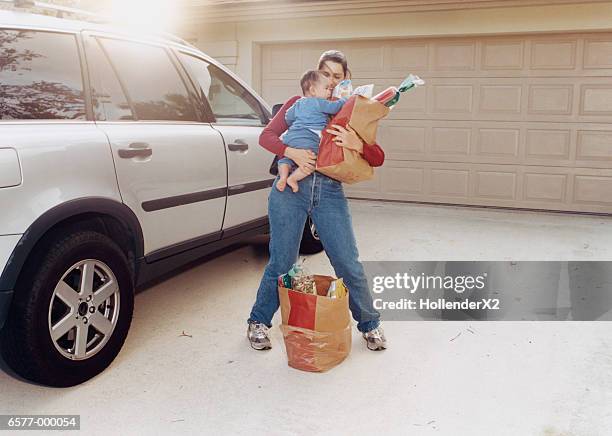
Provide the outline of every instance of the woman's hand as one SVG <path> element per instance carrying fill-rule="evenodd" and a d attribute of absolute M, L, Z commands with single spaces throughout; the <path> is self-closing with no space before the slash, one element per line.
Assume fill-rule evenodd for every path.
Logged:
<path fill-rule="evenodd" d="M 358 153 L 363 153 L 363 142 L 354 130 L 348 126 L 348 129 L 338 125 L 331 125 L 335 130 L 331 129 L 327 129 L 327 132 L 335 136 L 334 140 L 338 146 L 345 147 L 360 152 Z"/>
<path fill-rule="evenodd" d="M 297 149 L 292 147 L 287 146 L 285 150 L 285 156 L 292 160 L 307 174 L 314 172 L 316 159 L 316 154 L 310 150 L 301 149 Z"/>

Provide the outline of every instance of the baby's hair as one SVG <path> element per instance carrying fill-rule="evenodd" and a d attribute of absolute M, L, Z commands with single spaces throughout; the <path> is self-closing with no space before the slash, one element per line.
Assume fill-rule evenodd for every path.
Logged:
<path fill-rule="evenodd" d="M 304 96 L 308 91 L 310 87 L 317 83 L 323 76 L 321 72 L 317 70 L 307 70 L 302 76 L 300 83 Z"/>

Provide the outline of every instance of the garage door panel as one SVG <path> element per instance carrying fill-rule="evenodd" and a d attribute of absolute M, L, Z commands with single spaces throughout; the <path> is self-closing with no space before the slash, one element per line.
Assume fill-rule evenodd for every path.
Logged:
<path fill-rule="evenodd" d="M 430 61 L 430 66 L 433 71 L 473 71 L 477 69 L 476 59 L 480 47 L 477 41 L 469 40 L 442 41 L 433 43 L 432 58 Z"/>
<path fill-rule="evenodd" d="M 523 180 L 523 190 L 524 200 L 528 201 L 537 202 L 558 203 L 562 204 L 566 202 L 569 185 L 569 176 L 566 174 L 544 174 L 532 172 L 525 172 Z"/>
<path fill-rule="evenodd" d="M 475 84 L 469 83 L 433 83 L 430 89 L 430 97 L 428 100 L 428 109 L 426 115 L 435 114 L 439 117 L 446 117 L 453 116 L 458 119 L 470 119 L 474 114 L 473 105 L 475 89 Z M 408 104 L 409 97 L 404 99 L 404 104 Z"/>
<path fill-rule="evenodd" d="M 513 121 L 524 122 L 528 121 L 583 122 L 609 122 L 612 112 L 612 78 L 584 78 L 580 79 L 546 78 L 456 78 L 450 79 L 425 77 L 427 85 L 410 94 L 406 94 L 390 114 L 390 119 L 428 119 L 467 120 L 484 119 L 494 121 Z M 378 80 L 373 80 L 377 91 L 395 83 Z M 368 80 L 360 79 L 360 84 Z"/>
<path fill-rule="evenodd" d="M 578 43 L 578 39 L 570 38 L 561 38 L 549 39 L 544 37 L 530 41 L 530 69 L 535 70 L 541 69 L 544 70 L 573 70 L 577 69 L 576 54 Z"/>
<path fill-rule="evenodd" d="M 331 41 L 286 44 L 270 44 L 265 46 L 265 50 L 277 53 L 275 64 L 282 68 L 296 68 L 300 70 L 314 68 L 321 52 L 332 48 L 344 51 L 350 58 L 354 78 L 371 77 L 372 71 L 379 71 L 380 57 L 384 68 L 377 77 L 390 78 L 407 69 L 432 77 L 508 77 L 518 74 L 525 77 L 575 77 L 612 75 L 612 35 L 606 34 L 577 33 L 564 35 L 497 36 L 453 38 L 425 38 L 360 41 Z M 264 63 L 263 68 L 270 68 L 270 77 L 282 78 L 281 70 L 271 68 Z M 285 52 L 288 48 L 303 55 L 300 62 L 299 55 Z"/>
<path fill-rule="evenodd" d="M 495 159 L 504 158 L 516 159 L 520 158 L 521 134 L 521 128 L 497 128 L 493 127 L 479 128 L 476 140 L 476 147 L 475 154 L 481 156 L 485 157 L 489 156 Z"/>
<path fill-rule="evenodd" d="M 314 67 L 321 52 L 333 48 L 344 51 L 349 59 L 355 86 L 374 83 L 376 92 L 399 83 L 408 72 L 425 78 L 426 86 L 409 91 L 380 124 L 378 140 L 385 150 L 386 160 L 383 167 L 376 169 L 374 181 L 346 186 L 346 193 L 353 197 L 558 210 L 612 213 L 612 33 L 570 33 L 565 34 L 513 35 L 369 40 L 365 41 L 327 41 L 264 45 L 262 49 L 262 63 L 271 62 L 274 56 L 281 59 L 288 49 L 293 50 L 292 58 L 298 66 L 276 69 L 271 65 L 262 65 L 262 93 L 272 103 L 281 102 L 298 92 L 299 72 Z"/>
<path fill-rule="evenodd" d="M 526 163 L 543 164 L 547 163 L 559 165 L 563 164 L 568 165 L 572 165 L 570 158 L 570 148 L 572 145 L 572 130 L 563 127 L 558 125 L 551 125 L 547 127 L 543 125 L 531 125 L 526 127 L 525 147 Z"/>
<path fill-rule="evenodd" d="M 481 69 L 485 71 L 492 72 L 503 70 L 510 70 L 515 71 L 524 69 L 525 64 L 524 60 L 525 44 L 524 40 L 509 40 L 482 40 Z"/>
<path fill-rule="evenodd" d="M 520 166 L 476 164 L 467 169 L 459 164 L 438 162 L 394 161 L 377 170 L 375 180 L 367 191 L 359 185 L 346 185 L 345 192 L 350 196 L 356 198 L 378 198 L 382 199 L 492 206 L 608 213 L 612 204 L 612 170 L 594 170 L 586 168 L 566 168 L 530 167 L 526 169 Z M 373 186 L 378 186 L 378 191 L 373 190 Z"/>
<path fill-rule="evenodd" d="M 528 86 L 529 90 L 529 97 L 527 111 L 527 115 L 572 115 L 573 96 L 574 84 L 532 84 Z"/>
<path fill-rule="evenodd" d="M 598 70 L 603 73 L 606 69 L 605 74 L 610 74 L 612 71 L 612 36 L 607 36 L 603 37 L 597 36 L 586 37 L 584 41 L 584 49 L 583 68 L 586 70 Z"/>
<path fill-rule="evenodd" d="M 612 177 L 604 175 L 588 175 L 582 174 L 575 177 L 573 193 L 573 202 L 587 205 L 594 204 L 605 206 L 612 206 Z"/>
<path fill-rule="evenodd" d="M 610 167 L 612 167 L 610 163 L 612 160 L 612 131 L 606 130 L 577 130 L 577 154 L 576 159 L 578 163 L 587 166 L 591 165 L 595 161 L 603 165 L 607 162 Z"/>
<path fill-rule="evenodd" d="M 470 154 L 470 146 L 473 133 L 471 128 L 463 127 L 456 127 L 438 126 L 436 127 L 432 127 L 431 154 L 437 156 L 445 156 L 450 155 L 455 156 L 459 155 L 466 156 Z"/>
<path fill-rule="evenodd" d="M 468 120 L 482 119 L 494 121 L 589 122 L 609 122 L 612 115 L 612 82 L 612 78 L 574 79 L 575 83 L 568 83 L 567 79 L 551 78 L 524 78 L 508 79 L 494 78 L 486 79 L 487 83 L 478 83 L 485 79 L 445 79 L 424 77 L 428 85 L 411 91 L 403 97 L 389 115 L 388 119 L 423 119 Z M 300 74 L 296 74 L 299 79 L 271 80 L 267 79 L 262 82 L 262 92 L 271 104 L 285 101 L 293 95 L 300 95 L 299 80 Z M 393 85 L 397 85 L 402 79 L 399 77 L 391 79 L 355 79 L 353 85 L 375 84 L 375 93 Z"/>
<path fill-rule="evenodd" d="M 612 115 L 612 84 L 607 83 L 603 84 L 587 83 L 589 84 L 581 84 L 580 114 L 584 117 L 593 116 L 593 117 L 597 116 L 608 117 Z"/>
<path fill-rule="evenodd" d="M 474 176 L 474 197 L 479 198 L 508 199 L 512 200 L 517 198 L 517 174 L 512 171 L 500 170 L 492 171 L 476 170 Z"/>
<path fill-rule="evenodd" d="M 512 114 L 517 115 L 521 113 L 521 105 L 523 92 L 523 85 L 519 83 L 515 84 L 498 84 L 480 85 L 480 92 L 478 110 L 479 113 L 497 114 Z"/>
<path fill-rule="evenodd" d="M 427 43 L 422 42 L 394 41 L 384 47 L 385 53 L 385 58 L 386 62 L 384 71 L 392 74 L 396 72 L 401 76 L 405 71 L 410 70 L 410 71 L 419 70 L 426 71 L 428 64 L 429 48 Z"/>
<path fill-rule="evenodd" d="M 301 63 L 301 50 L 295 50 L 290 46 L 283 46 L 275 45 L 267 47 L 267 49 L 262 52 L 262 58 L 263 73 L 266 77 L 275 78 L 285 78 L 288 72 L 292 75 L 300 73 Z"/>
<path fill-rule="evenodd" d="M 518 164 L 522 165 L 545 166 L 612 168 L 612 126 L 603 124 L 593 124 L 584 129 L 585 125 L 578 123 L 569 124 L 553 123 L 523 123 L 475 121 L 467 123 L 459 121 L 417 120 L 404 121 L 386 120 L 381 123 L 378 133 L 378 142 L 383 145 L 387 160 L 417 160 L 432 161 Z"/>

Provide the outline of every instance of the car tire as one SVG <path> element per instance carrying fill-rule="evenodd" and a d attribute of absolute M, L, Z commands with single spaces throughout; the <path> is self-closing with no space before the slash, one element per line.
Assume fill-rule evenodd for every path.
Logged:
<path fill-rule="evenodd" d="M 131 323 L 134 303 L 134 284 L 126 256 L 116 243 L 103 234 L 87 230 L 81 230 L 64 237 L 52 238 L 32 261 L 27 262 L 25 273 L 19 280 L 6 324 L 2 332 L 2 354 L 7 364 L 19 375 L 26 379 L 45 385 L 57 387 L 67 387 L 77 385 L 101 373 L 115 359 L 123 345 Z M 74 322 L 73 327 L 55 341 L 52 337 L 52 330 L 59 326 L 62 330 L 54 330 L 56 336 Z"/>
<path fill-rule="evenodd" d="M 316 254 L 324 250 L 324 248 L 317 234 L 313 223 L 310 217 L 308 217 L 304 228 L 303 235 L 300 247 L 300 253 L 305 255 Z"/>

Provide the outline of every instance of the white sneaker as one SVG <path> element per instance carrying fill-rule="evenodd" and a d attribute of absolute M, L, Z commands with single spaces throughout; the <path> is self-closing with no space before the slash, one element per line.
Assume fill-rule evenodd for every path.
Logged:
<path fill-rule="evenodd" d="M 257 350 L 267 350 L 272 348 L 268 333 L 269 328 L 265 324 L 261 323 L 253 322 L 255 323 L 249 323 L 247 331 L 247 337 L 249 340 L 252 347 Z"/>
<path fill-rule="evenodd" d="M 364 339 L 366 340 L 368 350 L 377 351 L 382 350 L 387 348 L 387 342 L 382 327 L 378 327 L 362 334 Z"/>

